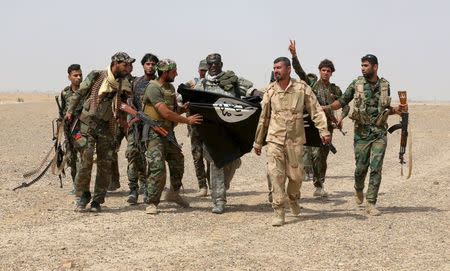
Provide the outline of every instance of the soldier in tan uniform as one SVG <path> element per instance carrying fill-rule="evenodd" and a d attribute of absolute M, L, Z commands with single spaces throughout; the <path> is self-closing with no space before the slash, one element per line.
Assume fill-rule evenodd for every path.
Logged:
<path fill-rule="evenodd" d="M 263 142 L 267 140 L 268 179 L 272 186 L 274 217 L 272 226 L 280 226 L 284 224 L 285 216 L 285 205 L 288 201 L 293 215 L 299 215 L 300 209 L 298 202 L 300 195 L 300 189 L 304 174 L 302 162 L 303 146 L 305 139 L 303 117 L 304 108 L 310 114 L 319 132 L 324 144 L 330 143 L 330 134 L 327 128 L 327 119 L 314 94 L 309 86 L 303 81 L 298 81 L 290 77 L 291 65 L 289 58 L 281 57 L 274 60 L 274 74 L 276 81 L 269 84 L 266 88 L 262 103 L 262 110 L 255 137 L 254 148 L 256 154 L 260 156 Z M 287 192 L 285 188 L 286 176 L 288 179 Z"/>

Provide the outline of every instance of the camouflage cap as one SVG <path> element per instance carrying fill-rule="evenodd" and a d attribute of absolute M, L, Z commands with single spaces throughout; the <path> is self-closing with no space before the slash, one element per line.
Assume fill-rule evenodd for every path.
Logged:
<path fill-rule="evenodd" d="M 156 69 L 163 72 L 172 70 L 177 68 L 177 67 L 176 63 L 172 60 L 168 59 L 161 59 L 157 64 Z"/>
<path fill-rule="evenodd" d="M 207 70 L 208 68 L 207 69 L 207 64 L 206 59 L 202 60 L 201 60 L 198 67 L 199 70 Z"/>
<path fill-rule="evenodd" d="M 206 58 L 206 62 L 209 64 L 213 63 L 222 62 L 221 59 L 221 55 L 217 53 L 211 53 L 213 54 L 209 54 Z"/>
<path fill-rule="evenodd" d="M 124 62 L 131 63 L 135 62 L 135 59 L 130 57 L 127 53 L 123 52 L 117 52 L 111 57 L 111 61 L 114 62 Z"/>

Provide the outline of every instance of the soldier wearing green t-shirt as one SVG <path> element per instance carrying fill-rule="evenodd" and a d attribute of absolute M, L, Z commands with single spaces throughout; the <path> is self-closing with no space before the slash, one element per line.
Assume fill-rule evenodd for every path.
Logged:
<path fill-rule="evenodd" d="M 165 162 L 167 161 L 169 167 L 171 188 L 166 196 L 166 200 L 174 202 L 183 207 L 189 207 L 189 203 L 184 200 L 178 193 L 182 185 L 182 179 L 184 172 L 184 157 L 179 148 L 173 144 L 169 142 L 167 138 L 162 137 L 153 130 L 149 129 L 147 150 L 145 154 L 148 166 L 147 176 L 148 187 L 146 193 L 146 201 L 149 205 L 146 209 L 146 213 L 151 214 L 157 214 L 159 209 L 157 209 L 166 180 L 166 169 Z M 179 115 L 187 110 L 188 104 L 183 107 L 177 107 L 175 89 L 172 83 L 177 75 L 177 67 L 175 62 L 169 59 L 159 60 L 157 65 L 158 79 L 150 81 L 145 91 L 143 99 L 144 108 L 144 112 L 148 117 L 157 122 L 170 133 L 174 133 L 173 129 L 176 123 L 183 123 L 191 125 L 201 124 L 202 120 L 202 116 L 197 114 L 186 117 Z"/>

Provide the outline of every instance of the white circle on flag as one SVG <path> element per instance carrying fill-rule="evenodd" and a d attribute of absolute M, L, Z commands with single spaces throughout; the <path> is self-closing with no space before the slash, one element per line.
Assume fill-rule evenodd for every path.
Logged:
<path fill-rule="evenodd" d="M 240 101 L 228 98 L 219 98 L 213 105 L 214 108 L 219 117 L 224 121 L 230 123 L 234 123 L 242 121 L 246 119 L 256 112 L 257 108 Z"/>

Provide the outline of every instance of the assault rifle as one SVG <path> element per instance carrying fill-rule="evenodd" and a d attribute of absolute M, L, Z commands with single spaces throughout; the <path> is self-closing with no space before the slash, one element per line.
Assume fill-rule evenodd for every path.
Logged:
<path fill-rule="evenodd" d="M 71 141 L 71 129 L 69 124 L 64 119 L 63 109 L 59 100 L 59 96 L 55 96 L 55 100 L 58 107 L 59 118 L 55 120 L 52 122 L 53 130 L 53 136 L 55 152 L 54 163 L 52 167 L 52 172 L 58 175 L 60 182 L 60 186 L 62 189 L 62 175 L 65 175 L 65 169 L 64 171 L 65 163 L 67 158 L 65 156 L 68 151 L 73 151 Z M 63 129 L 64 136 L 68 143 L 69 144 L 65 144 L 60 135 L 61 133 L 60 129 Z M 70 150 L 64 149 L 65 146 L 69 146 Z M 55 122 L 56 120 L 56 134 L 55 131 Z"/>
<path fill-rule="evenodd" d="M 152 130 L 156 132 L 159 135 L 166 138 L 173 144 L 178 148 L 181 150 L 182 146 L 178 144 L 174 136 L 174 132 L 169 132 L 158 124 L 157 122 L 152 120 L 146 115 L 141 111 L 137 111 L 129 105 L 125 103 L 121 103 L 119 107 L 120 110 L 129 114 L 134 118 L 129 122 L 133 122 L 139 120 L 140 120 L 146 124 L 148 124 Z"/>
<path fill-rule="evenodd" d="M 344 136 L 348 133 L 344 131 L 343 132 L 342 127 L 338 126 L 338 122 L 334 114 L 331 110 L 325 110 L 326 117 L 331 121 L 333 128 L 337 128 Z M 324 106 L 329 105 L 321 98 L 322 97 L 316 96 L 318 101 L 321 106 Z"/>
<path fill-rule="evenodd" d="M 311 129 L 311 125 L 313 128 L 313 132 L 311 133 L 316 133 L 318 138 L 319 136 L 319 132 L 317 128 L 314 125 L 310 115 L 306 110 L 304 110 L 303 117 L 305 132 L 308 133 L 306 129 Z M 338 153 L 335 147 L 332 143 L 328 143 L 330 144 L 324 144 L 322 145 L 328 147 L 330 151 L 334 154 Z"/>
<path fill-rule="evenodd" d="M 394 125 L 389 128 L 388 132 L 392 134 L 395 130 L 401 129 L 400 149 L 399 152 L 399 161 L 401 165 L 401 176 L 403 176 L 403 164 L 406 164 L 404 157 L 406 151 L 406 147 L 408 142 L 408 133 L 409 113 L 406 111 L 402 111 L 400 115 L 400 123 Z M 412 159 L 411 138 L 408 145 L 409 147 L 408 153 L 409 157 L 408 161 L 409 165 L 407 178 L 411 177 L 412 165 Z M 401 105 L 407 105 L 407 95 L 406 91 L 398 91 L 399 99 Z"/>
<path fill-rule="evenodd" d="M 60 182 L 60 186 L 62 189 L 62 174 L 65 174 L 64 169 L 65 164 L 66 160 L 62 142 L 61 143 L 63 129 L 66 134 L 66 139 L 69 140 L 70 136 L 70 127 L 65 124 L 62 107 L 59 101 L 59 97 L 55 95 L 55 99 L 58 107 L 59 114 L 59 118 L 52 120 L 53 145 L 50 149 L 37 167 L 23 174 L 23 178 L 27 179 L 37 174 L 38 175 L 28 182 L 23 182 L 18 186 L 12 189 L 14 191 L 29 186 L 40 180 L 51 167 L 54 174 L 58 174 Z M 46 163 L 52 154 L 53 154 L 53 158 L 47 163 Z"/>

